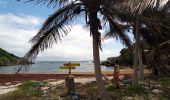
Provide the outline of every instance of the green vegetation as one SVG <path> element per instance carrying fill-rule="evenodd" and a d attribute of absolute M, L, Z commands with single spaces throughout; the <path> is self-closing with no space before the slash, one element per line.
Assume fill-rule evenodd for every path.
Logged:
<path fill-rule="evenodd" d="M 62 96 L 66 94 L 67 93 L 67 89 L 65 86 L 65 84 L 55 85 L 49 85 L 48 82 L 44 81 L 27 81 L 29 82 L 24 82 L 24 83 L 18 86 L 18 90 L 6 94 L 0 95 L 0 99 L 3 100 L 43 100 L 47 98 L 51 100 L 58 100 L 62 99 L 59 97 Z M 118 90 L 116 87 L 115 82 L 111 82 L 111 80 L 110 79 L 107 83 L 106 81 L 106 89 L 109 93 L 113 100 L 129 100 L 128 98 L 132 98 L 131 100 L 168 100 L 169 96 L 169 90 L 170 85 L 169 78 L 162 78 L 158 79 L 150 80 L 154 82 L 155 86 L 159 85 L 162 82 L 160 90 L 164 92 L 156 94 L 152 93 L 152 90 L 154 89 L 148 90 L 146 90 L 143 86 L 145 85 L 134 84 L 136 85 L 125 84 L 127 85 L 121 86 Z M 96 83 L 94 80 L 93 82 L 85 84 L 76 83 L 76 91 L 79 95 L 79 99 L 82 100 L 96 100 L 99 96 L 98 88 L 96 87 Z M 43 91 L 42 87 L 48 87 L 50 88 L 44 91 Z M 68 97 L 68 96 L 64 97 L 61 97 L 65 100 L 70 100 Z"/>
<path fill-rule="evenodd" d="M 125 48 L 123 48 L 120 52 L 120 56 L 116 57 L 111 57 L 106 59 L 108 60 L 106 61 L 101 62 L 102 65 L 110 66 L 114 66 L 116 64 L 123 65 L 127 66 L 126 65 L 132 66 L 133 64 L 133 55 L 130 51 L 129 49 Z"/>
<path fill-rule="evenodd" d="M 128 87 L 128 91 L 132 94 L 140 94 L 145 93 L 145 89 L 142 85 L 138 84 L 134 84 Z"/>
<path fill-rule="evenodd" d="M 16 56 L 13 54 L 9 53 L 6 51 L 0 48 L 0 66 L 13 65 L 14 65 L 18 62 L 20 58 Z"/>
<path fill-rule="evenodd" d="M 43 93 L 44 92 L 40 90 L 40 87 L 47 85 L 47 82 L 43 81 L 42 82 L 34 81 L 27 81 L 29 82 L 25 82 L 17 87 L 20 89 L 18 90 L 27 91 L 26 94 L 28 96 L 41 96 Z"/>
<path fill-rule="evenodd" d="M 116 88 L 112 85 L 111 84 L 107 86 L 106 89 L 106 90 L 110 91 L 110 92 L 115 90 Z"/>
<path fill-rule="evenodd" d="M 46 81 L 39 82 L 37 81 L 29 81 L 25 82 L 17 87 L 20 89 L 25 90 L 29 90 L 35 87 L 40 86 L 44 86 L 48 84 Z"/>
<path fill-rule="evenodd" d="M 5 100 L 5 99 L 8 100 L 19 100 L 17 99 L 21 100 L 19 99 L 24 100 L 36 100 L 42 97 L 43 93 L 44 94 L 42 90 L 41 91 L 41 87 L 42 87 L 48 84 L 46 81 L 28 81 L 26 82 L 25 82 L 22 84 L 18 86 L 18 90 L 13 91 L 15 92 L 10 92 L 6 94 L 0 95 L 0 99 Z"/>
<path fill-rule="evenodd" d="M 162 85 L 165 86 L 170 86 L 170 78 L 165 78 L 160 80 Z"/>

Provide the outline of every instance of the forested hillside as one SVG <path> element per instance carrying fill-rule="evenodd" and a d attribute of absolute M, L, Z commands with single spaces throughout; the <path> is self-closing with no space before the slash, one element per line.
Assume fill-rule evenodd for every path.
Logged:
<path fill-rule="evenodd" d="M 20 58 L 17 56 L 15 56 L 15 55 L 8 52 L 0 48 L 0 66 L 5 66 L 18 64 L 16 63 L 18 62 Z"/>

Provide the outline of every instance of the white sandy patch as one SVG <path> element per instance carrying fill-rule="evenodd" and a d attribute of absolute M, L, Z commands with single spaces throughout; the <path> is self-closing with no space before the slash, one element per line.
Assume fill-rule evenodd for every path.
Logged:
<path fill-rule="evenodd" d="M 4 94 L 10 92 L 17 90 L 17 86 L 21 84 L 20 82 L 19 84 L 7 86 L 0 86 L 0 94 Z"/>
<path fill-rule="evenodd" d="M 95 78 L 76 78 L 74 79 L 75 83 L 80 83 L 84 84 L 89 83 L 96 80 Z M 53 85 L 57 85 L 62 84 L 66 81 L 64 80 L 58 80 L 60 81 L 53 82 L 49 82 L 49 84 Z"/>
<path fill-rule="evenodd" d="M 90 77 L 92 78 L 76 78 L 74 79 L 75 83 L 78 83 L 85 84 L 89 83 L 93 81 L 96 81 L 96 78 L 94 77 Z M 53 85 L 57 85 L 62 84 L 66 81 L 64 80 L 61 80 L 57 81 L 49 82 L 49 84 Z M 114 77 L 107 77 L 109 80 L 113 78 Z"/>

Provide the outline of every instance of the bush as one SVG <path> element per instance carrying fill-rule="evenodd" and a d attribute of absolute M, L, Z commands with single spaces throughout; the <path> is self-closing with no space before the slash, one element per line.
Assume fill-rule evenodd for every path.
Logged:
<path fill-rule="evenodd" d="M 31 89 L 35 87 L 42 86 L 46 85 L 48 83 L 45 81 L 41 82 L 35 81 L 29 81 L 25 82 L 17 87 L 19 87 L 19 89 L 21 89 L 26 90 L 24 89 L 28 90 Z"/>
<path fill-rule="evenodd" d="M 19 88 L 19 89 L 25 92 L 26 91 L 27 91 L 26 95 L 29 96 L 41 96 L 43 93 L 44 92 L 40 90 L 40 87 L 44 86 L 48 83 L 44 81 L 43 82 L 33 81 L 28 81 L 26 82 L 25 82 L 17 87 Z"/>
<path fill-rule="evenodd" d="M 112 92 L 116 89 L 115 88 L 113 85 L 109 85 L 106 87 L 106 91 L 107 90 L 111 92 Z"/>
<path fill-rule="evenodd" d="M 135 84 L 133 85 L 132 85 L 128 87 L 128 91 L 133 94 L 138 94 L 145 93 L 145 88 L 143 87 L 141 86 L 143 85 Z"/>
<path fill-rule="evenodd" d="M 162 85 L 165 86 L 170 86 L 170 78 L 165 78 L 167 79 L 162 79 L 160 80 Z"/>

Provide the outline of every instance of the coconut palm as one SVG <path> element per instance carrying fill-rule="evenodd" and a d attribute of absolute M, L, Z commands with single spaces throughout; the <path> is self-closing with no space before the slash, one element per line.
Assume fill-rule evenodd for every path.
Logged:
<path fill-rule="evenodd" d="M 133 27 L 133 33 L 135 38 L 135 42 L 134 59 L 134 82 L 135 84 L 139 82 L 137 81 L 140 80 L 142 81 L 144 79 L 143 62 L 142 58 L 143 58 L 141 47 L 140 38 L 141 40 L 141 35 L 139 29 L 143 26 L 141 25 L 146 25 L 151 22 L 154 22 L 154 24 L 159 24 L 160 22 L 157 21 L 156 23 L 154 21 L 156 20 L 153 20 L 155 16 L 154 15 L 153 17 L 151 13 L 147 13 L 148 14 L 151 16 L 145 16 L 146 12 L 151 9 L 149 8 L 156 7 L 154 8 L 158 9 L 162 8 L 166 3 L 168 6 L 168 0 L 161 0 L 155 1 L 157 0 L 147 1 L 149 0 L 145 1 L 146 0 L 141 1 L 135 0 L 124 0 L 122 1 L 116 5 L 116 9 L 119 8 L 120 10 L 116 15 L 117 15 L 117 19 L 119 19 L 119 22 L 125 22 L 129 24 L 129 28 L 132 27 Z M 109 33 L 104 36 L 106 37 L 113 37 L 114 34 L 113 33 Z M 148 3 L 151 4 L 151 2 L 155 4 L 150 7 L 148 5 Z M 114 15 L 115 15 L 115 11 L 112 8 L 112 12 L 114 11 Z M 147 8 L 147 10 L 143 10 L 146 8 Z M 143 4 L 143 1 L 145 2 Z M 168 8 L 166 7 L 165 7 L 166 9 Z M 137 3 L 140 2 L 142 3 Z M 139 69 L 139 74 L 138 72 Z M 141 7 L 142 5 L 142 9 Z M 132 3 L 133 2 L 135 3 Z"/>
<path fill-rule="evenodd" d="M 169 6 L 167 6 L 163 9 L 159 11 L 155 12 L 150 12 L 150 14 L 153 13 L 152 15 L 155 15 L 155 20 L 160 23 L 157 23 L 157 24 L 152 21 L 150 23 L 146 24 L 147 26 L 140 29 L 141 33 L 142 36 L 145 41 L 144 45 L 145 44 L 147 44 L 149 45 L 147 49 L 149 50 L 146 54 L 147 57 L 146 58 L 148 66 L 152 67 L 154 73 L 158 74 L 156 70 L 159 69 L 160 69 L 161 73 L 164 74 L 168 73 L 167 74 L 168 76 L 170 70 L 167 68 L 165 67 L 169 64 L 167 63 L 170 59 L 169 58 L 169 51 L 170 41 L 169 43 L 170 37 L 169 33 L 170 31 L 170 22 L 167 20 L 170 20 L 170 14 L 168 9 L 170 8 L 170 3 Z"/>
<path fill-rule="evenodd" d="M 150 7 L 154 5 L 154 1 L 158 1 L 156 0 L 142 0 L 144 1 L 138 0 L 122 0 L 122 2 L 117 2 L 117 0 L 27 0 L 27 2 L 32 2 L 36 4 L 41 3 L 45 3 L 49 6 L 52 6 L 57 7 L 57 11 L 56 11 L 50 16 L 48 18 L 44 23 L 40 30 L 39 31 L 36 36 L 33 37 L 30 41 L 33 45 L 26 55 L 23 57 L 23 61 L 27 60 L 32 62 L 36 57 L 40 51 L 43 51 L 48 48 L 51 47 L 54 42 L 58 42 L 61 38 L 63 36 L 67 35 L 69 31 L 69 26 L 74 19 L 75 21 L 75 18 L 84 16 L 86 23 L 90 28 L 90 33 L 92 37 L 93 41 L 93 55 L 95 71 L 96 78 L 99 91 L 101 99 L 104 100 L 111 100 L 110 96 L 108 95 L 106 90 L 105 89 L 103 81 L 102 81 L 100 64 L 99 49 L 101 47 L 101 43 L 100 38 L 101 40 L 101 34 L 98 29 L 102 29 L 102 25 L 100 19 L 99 14 L 105 18 L 109 24 L 111 28 L 115 28 L 118 31 L 118 28 L 116 24 L 114 19 L 112 19 L 113 14 L 109 9 L 119 8 L 118 5 L 122 4 L 123 6 L 121 7 L 126 7 L 131 8 L 129 5 L 134 5 L 134 2 L 139 1 L 137 2 L 141 4 L 146 6 L 142 7 L 144 6 L 132 6 L 135 7 L 135 10 L 131 9 L 130 10 L 132 13 L 137 12 L 142 12 L 146 7 Z M 128 41 L 128 39 L 126 35 L 122 33 L 123 32 L 116 32 L 120 34 L 117 35 L 120 36 L 124 43 L 126 43 L 129 45 L 127 41 Z M 128 6 L 123 3 L 128 2 Z"/>
<path fill-rule="evenodd" d="M 62 1 L 62 0 L 57 2 L 61 3 L 62 7 L 60 8 L 50 16 L 49 17 L 44 23 L 42 27 L 39 31 L 36 36 L 35 36 L 31 39 L 31 43 L 34 45 L 32 47 L 26 55 L 24 56 L 23 61 L 25 61 L 25 59 L 32 62 L 36 57 L 39 52 L 40 51 L 44 51 L 44 49 L 51 47 L 54 42 L 56 42 L 62 38 L 60 37 L 65 35 L 69 32 L 69 28 L 68 27 L 75 18 L 79 17 L 84 16 L 87 26 L 91 27 L 90 28 L 90 34 L 92 35 L 93 41 L 93 54 L 94 60 L 95 72 L 96 76 L 97 84 L 101 98 L 101 99 L 106 100 L 111 100 L 111 97 L 110 97 L 105 89 L 104 84 L 102 78 L 101 70 L 100 66 L 99 49 L 100 45 L 101 47 L 101 34 L 98 30 L 102 28 L 100 20 L 97 14 L 100 13 L 101 15 L 106 17 L 110 23 L 111 28 L 116 26 L 114 22 L 110 17 L 109 19 L 109 14 L 104 13 L 104 11 L 108 5 L 108 3 L 104 0 L 99 2 L 94 0 L 88 0 L 90 1 L 85 0 L 79 1 L 71 1 L 69 0 L 69 3 L 67 2 L 68 0 Z M 120 34 L 122 35 L 124 40 L 129 41 L 125 34 Z M 51 0 L 48 5 L 53 4 L 51 3 L 56 3 L 55 1 Z M 39 2 L 35 0 L 31 0 L 37 2 Z"/>

